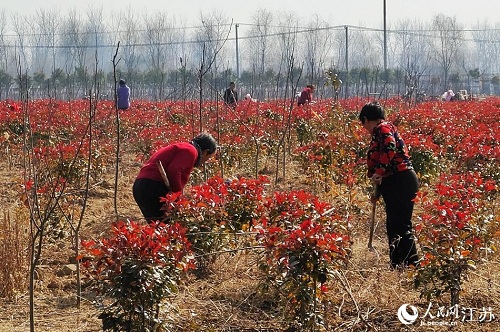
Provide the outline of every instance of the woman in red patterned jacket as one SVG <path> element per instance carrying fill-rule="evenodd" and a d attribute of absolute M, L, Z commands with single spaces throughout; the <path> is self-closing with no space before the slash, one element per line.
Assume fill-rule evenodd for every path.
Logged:
<path fill-rule="evenodd" d="M 414 170 L 404 142 L 393 124 L 385 120 L 385 112 L 379 103 L 370 103 L 364 105 L 359 115 L 359 119 L 364 127 L 371 135 L 371 141 L 367 156 L 368 176 L 374 184 L 379 186 L 379 193 L 383 198 L 386 210 L 386 225 L 388 237 L 391 263 L 392 268 L 415 265 L 419 262 L 413 234 L 411 221 L 415 198 L 419 185 L 418 179 Z M 376 202 L 379 196 L 372 196 L 372 202 Z"/>
<path fill-rule="evenodd" d="M 210 134 L 202 133 L 194 138 L 191 142 L 182 142 L 171 144 L 161 148 L 151 156 L 149 160 L 143 165 L 133 185 L 133 196 L 141 211 L 148 222 L 164 219 L 165 215 L 162 209 L 163 205 L 160 201 L 160 197 L 164 197 L 167 193 L 176 192 L 181 192 L 186 184 L 194 167 L 200 167 L 209 159 L 214 156 L 217 148 L 217 144 L 214 138 Z"/>

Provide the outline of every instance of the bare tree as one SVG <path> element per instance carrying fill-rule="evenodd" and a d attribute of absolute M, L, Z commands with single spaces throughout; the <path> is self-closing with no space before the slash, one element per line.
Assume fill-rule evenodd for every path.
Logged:
<path fill-rule="evenodd" d="M 31 67 L 32 63 L 31 54 L 28 49 L 29 42 L 27 41 L 28 33 L 27 27 L 31 26 L 27 22 L 27 17 L 22 17 L 18 14 L 13 14 L 11 17 L 12 22 L 16 40 L 15 44 L 16 62 L 20 67 L 25 69 L 24 74 L 27 76 L 30 72 Z M 27 85 L 25 88 L 29 88 Z"/>
<path fill-rule="evenodd" d="M 323 74 L 327 57 L 330 52 L 332 43 L 332 39 L 327 22 L 321 21 L 318 15 L 315 15 L 308 25 L 308 30 L 304 35 L 305 40 L 303 44 L 305 45 L 305 55 L 306 78 L 310 82 L 316 82 Z"/>
<path fill-rule="evenodd" d="M 337 51 L 332 55 L 332 60 L 333 64 L 337 64 L 337 67 L 341 70 L 346 70 L 346 32 L 345 33 L 346 27 L 344 27 L 340 30 L 336 30 L 332 37 L 332 43 L 334 44 L 333 49 Z"/>
<path fill-rule="evenodd" d="M 294 80 L 293 80 L 296 61 L 296 49 L 298 41 L 298 19 L 294 13 L 286 13 L 281 15 L 278 21 L 277 42 L 276 44 L 281 51 L 281 56 L 276 59 L 278 60 L 277 67 L 279 68 L 278 75 L 276 82 L 276 98 L 281 98 L 285 101 L 290 95 L 290 87 Z M 284 83 L 280 73 L 284 71 L 285 72 L 284 79 Z M 301 69 L 304 65 L 300 65 Z M 280 95 L 279 91 L 283 91 Z"/>
<path fill-rule="evenodd" d="M 2 70 L 7 71 L 8 67 L 7 44 L 6 36 L 7 30 L 7 21 L 5 13 L 5 10 L 0 10 L 0 45 L 4 46 L 0 48 L 0 70 Z"/>
<path fill-rule="evenodd" d="M 440 14 L 435 16 L 432 23 L 432 27 L 436 37 L 433 41 L 432 45 L 434 49 L 434 57 L 436 61 L 442 69 L 444 78 L 443 86 L 444 90 L 448 88 L 448 84 L 450 69 L 456 62 L 458 52 L 463 42 L 463 25 L 458 23 L 456 19 Z"/>
<path fill-rule="evenodd" d="M 210 73 L 210 79 L 214 79 L 227 61 L 227 67 L 231 73 L 235 73 L 235 69 L 236 57 L 227 55 L 229 46 L 226 44 L 233 27 L 233 23 L 222 11 L 212 10 L 212 11 L 200 13 L 200 20 L 202 24 L 195 33 L 199 52 L 198 56 L 205 59 L 202 72 Z M 219 84 L 213 82 L 209 85 L 215 88 L 208 91 L 212 94 L 210 99 L 216 99 L 218 95 Z M 229 79 L 233 80 L 237 77 L 232 77 Z M 223 82 L 224 86 L 229 82 Z M 230 53 L 235 55 L 235 51 Z"/>
<path fill-rule="evenodd" d="M 263 81 L 268 64 L 272 55 L 269 51 L 269 44 L 271 43 L 271 39 L 270 35 L 272 31 L 271 25 L 273 21 L 273 15 L 268 9 L 259 9 L 252 17 L 253 24 L 249 32 L 250 35 L 247 43 L 249 54 L 249 63 L 251 63 L 256 73 L 257 71 L 257 80 L 260 84 L 258 92 L 255 96 L 260 99 L 264 97 L 263 90 Z"/>
<path fill-rule="evenodd" d="M 477 66 L 484 72 L 490 74 L 500 72 L 500 62 L 497 55 L 500 53 L 500 46 L 498 42 L 500 34 L 498 29 L 499 25 L 492 26 L 486 22 L 481 24 L 477 24 L 472 32 L 471 32 L 474 45 L 474 54 L 469 54 L 470 58 L 463 60 L 476 60 Z"/>
<path fill-rule="evenodd" d="M 0 10 L 0 99 L 4 97 L 5 94 L 7 94 L 13 81 L 12 76 L 9 75 L 9 65 L 12 61 L 9 61 L 9 51 L 13 49 L 8 43 L 6 33 L 7 35 L 7 22 L 5 12 L 4 10 Z"/>
<path fill-rule="evenodd" d="M 73 71 L 73 78 L 76 89 L 75 94 L 85 94 L 88 90 L 89 84 L 89 69 L 87 66 L 87 62 L 90 57 L 87 47 L 90 43 L 90 35 L 87 30 L 87 26 L 86 21 L 75 10 L 71 10 L 68 14 L 67 19 L 61 23 L 61 46 L 64 50 L 61 56 L 61 61 L 69 68 Z"/>
<path fill-rule="evenodd" d="M 121 51 L 122 55 L 121 58 L 125 67 L 126 76 L 128 80 L 133 80 L 138 75 L 142 58 L 138 45 L 141 41 L 140 37 L 139 28 L 138 16 L 130 7 L 121 17 L 122 25 L 118 25 L 122 30 L 119 31 L 119 40 L 122 44 Z"/>
<path fill-rule="evenodd" d="M 160 100 L 164 94 L 164 88 L 167 72 L 167 65 L 171 59 L 172 51 L 170 43 L 173 41 L 174 31 L 175 26 L 173 21 L 164 13 L 159 12 L 150 16 L 144 16 L 144 22 L 146 26 L 145 33 L 145 38 L 147 45 L 147 62 L 148 76 L 157 83 L 152 91 L 154 100 Z"/>
<path fill-rule="evenodd" d="M 57 39 L 56 41 L 60 19 L 59 13 L 54 9 L 47 10 L 40 7 L 35 13 L 32 20 L 35 24 L 32 26 L 33 30 L 31 36 L 33 40 L 32 46 L 34 46 L 33 55 L 33 72 L 44 75 L 48 68 L 50 68 L 49 72 L 55 73 L 58 66 L 56 47 Z M 51 82 L 54 89 L 53 97 L 55 93 L 56 86 L 55 82 Z"/>
<path fill-rule="evenodd" d="M 98 8 L 89 7 L 87 11 L 87 19 L 88 21 L 87 30 L 90 36 L 89 50 L 93 50 L 93 67 L 98 69 L 94 73 L 94 81 L 97 80 L 97 86 L 99 86 L 100 95 L 95 97 L 98 99 L 103 98 L 112 98 L 114 93 L 114 82 L 106 82 L 105 77 L 104 70 L 109 70 L 112 68 L 110 59 L 110 55 L 113 48 L 109 47 L 109 51 L 106 51 L 105 45 L 109 45 L 112 41 L 109 35 L 104 32 L 109 31 L 109 27 L 106 26 L 104 22 L 106 22 L 102 7 Z M 105 86 L 107 87 L 106 89 L 102 88 Z"/>
<path fill-rule="evenodd" d="M 200 12 L 200 19 L 202 24 L 195 33 L 198 51 L 195 55 L 198 59 L 199 66 L 198 70 L 199 88 L 199 103 L 200 109 L 199 124 L 200 132 L 202 129 L 202 102 L 206 97 L 204 93 L 206 86 L 210 95 L 209 99 L 218 99 L 219 93 L 219 84 L 214 80 L 223 64 L 223 60 L 225 53 L 224 47 L 228 39 L 234 23 L 226 17 L 221 11 L 212 11 L 207 13 Z"/>
<path fill-rule="evenodd" d="M 382 50 L 378 44 L 372 42 L 373 38 L 373 34 L 378 32 L 354 30 L 355 31 L 351 30 L 349 41 L 349 50 L 350 57 L 349 61 L 351 67 L 368 68 L 381 67 L 383 58 L 380 55 L 382 54 Z"/>
<path fill-rule="evenodd" d="M 421 89 L 420 84 L 420 78 L 428 68 L 431 59 L 430 54 L 429 45 L 426 41 L 427 37 L 424 32 L 425 27 L 421 22 L 417 21 L 404 20 L 399 22 L 396 27 L 395 39 L 400 51 L 397 58 L 398 67 L 404 71 L 405 76 L 405 89 L 404 94 L 409 101 L 415 98 Z"/>
<path fill-rule="evenodd" d="M 59 12 L 54 9 L 47 9 L 40 8 L 36 12 L 33 18 L 35 29 L 32 34 L 40 36 L 36 39 L 40 42 L 40 47 L 35 54 L 41 59 L 37 62 L 39 67 L 35 67 L 34 70 L 39 71 L 43 71 L 43 68 L 47 65 L 51 65 L 53 71 L 56 67 L 56 33 L 57 35 L 60 19 Z M 50 55 L 52 59 L 48 59 Z"/>
<path fill-rule="evenodd" d="M 194 99 L 196 94 L 196 87 L 197 81 L 194 74 L 196 71 L 196 66 L 193 60 L 193 54 L 195 51 L 192 43 L 181 42 L 183 43 L 179 43 L 179 61 L 176 66 L 177 70 L 177 78 L 180 79 L 181 90 L 178 98 L 182 99 L 184 103 L 184 109 L 186 109 L 186 105 L 187 99 Z M 178 36 L 179 40 L 184 41 L 188 40 L 187 28 L 185 27 L 185 23 L 181 22 L 181 27 L 178 31 L 179 35 Z M 177 86 L 179 84 L 176 79 Z"/>

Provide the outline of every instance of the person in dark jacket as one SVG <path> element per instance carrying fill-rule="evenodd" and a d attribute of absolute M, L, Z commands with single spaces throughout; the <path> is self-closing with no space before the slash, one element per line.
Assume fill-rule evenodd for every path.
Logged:
<path fill-rule="evenodd" d="M 122 79 L 121 78 L 119 82 L 119 86 L 117 89 L 117 108 L 120 110 L 125 110 L 129 108 L 130 106 L 130 99 L 129 101 L 130 95 L 130 89 L 126 84 L 126 82 Z"/>
<path fill-rule="evenodd" d="M 235 82 L 230 82 L 229 86 L 225 91 L 223 97 L 224 103 L 229 106 L 233 108 L 237 106 L 238 98 L 238 94 L 235 88 L 236 87 Z"/>
<path fill-rule="evenodd" d="M 133 184 L 133 196 L 143 215 L 148 222 L 165 219 L 165 215 L 162 209 L 163 205 L 160 201 L 160 197 L 164 197 L 169 193 L 182 192 L 187 182 L 194 167 L 200 167 L 208 160 L 215 155 L 217 147 L 217 142 L 209 133 L 202 133 L 194 138 L 189 142 L 180 142 L 171 144 L 161 148 L 153 154 L 147 162 L 142 167 Z"/>
<path fill-rule="evenodd" d="M 391 266 L 393 268 L 418 265 L 418 257 L 414 237 L 412 231 L 412 217 L 414 202 L 419 185 L 418 179 L 410 159 L 407 148 L 401 136 L 394 125 L 390 122 L 385 120 L 385 112 L 379 103 L 368 103 L 362 107 L 359 118 L 363 126 L 372 137 L 367 155 L 368 176 L 374 184 L 379 187 L 379 192 L 385 202 L 386 220 Z M 371 196 L 372 204 L 380 198 L 377 196 Z"/>

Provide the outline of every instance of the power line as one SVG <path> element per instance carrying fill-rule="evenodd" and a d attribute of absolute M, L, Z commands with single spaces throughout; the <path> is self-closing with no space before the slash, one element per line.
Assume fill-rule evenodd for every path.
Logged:
<path fill-rule="evenodd" d="M 121 34 L 133 35 L 139 33 L 147 33 L 152 31 L 161 32 L 175 30 L 182 30 L 210 28 L 218 28 L 231 26 L 235 24 L 215 24 L 213 25 L 182 27 L 177 28 L 171 27 L 156 29 L 122 30 L 118 31 L 91 31 L 55 33 L 20 34 L 14 35 L 8 34 L 2 36 L 8 38 L 17 38 L 50 36 L 51 37 L 92 35 L 111 36 Z M 313 28 L 309 27 L 274 25 L 268 25 L 267 28 L 284 29 L 288 30 L 264 34 L 243 36 L 238 38 L 243 40 L 250 39 L 272 37 L 276 36 L 316 32 L 320 31 L 340 30 L 348 28 L 352 31 L 379 32 L 383 32 L 383 29 L 349 25 L 344 25 L 320 27 Z M 166 46 L 217 42 L 221 42 L 225 40 L 235 40 L 235 38 L 231 37 L 227 39 L 214 39 L 160 42 L 150 43 L 145 43 L 123 44 L 123 46 L 132 47 L 159 46 Z M 108 44 L 78 45 L 75 44 L 71 45 L 36 45 L 22 46 L 25 48 L 33 48 L 38 49 L 42 48 L 58 49 L 81 48 L 104 48 L 115 47 L 116 45 Z M 432 33 L 438 31 L 430 29 L 407 30 L 397 29 L 394 30 L 388 29 L 387 33 L 393 34 L 417 36 L 429 38 L 437 37 Z M 500 29 L 459 29 L 455 30 L 446 30 L 452 32 L 491 32 L 500 31 Z M 234 23 L 241 25 L 253 27 L 263 27 L 264 25 L 244 23 Z M 8 48 L 19 47 L 19 45 L 10 45 L 4 42 L 2 46 Z M 499 40 L 479 40 L 482 42 L 500 42 Z M 476 39 L 470 39 L 460 38 L 465 41 L 479 41 Z"/>
<path fill-rule="evenodd" d="M 134 44 L 121 43 L 121 47 L 136 47 L 159 46 L 169 46 L 191 44 L 216 43 L 226 41 L 233 41 L 237 39 L 233 37 L 228 38 L 206 39 L 162 42 L 146 43 L 132 43 Z M 254 39 L 266 37 L 272 37 L 286 35 L 298 34 L 315 32 L 319 31 L 338 30 L 344 29 L 344 26 L 332 26 L 334 27 L 314 28 L 306 28 L 302 30 L 293 30 L 281 32 L 276 32 L 267 34 L 238 37 L 241 39 Z M 90 45 L 24 45 L 23 48 L 28 49 L 74 49 L 72 48 L 86 49 L 105 48 L 116 47 L 116 44 L 94 44 Z M 7 44 L 3 44 L 2 47 L 9 48 L 18 48 L 22 46 L 16 44 L 12 45 Z"/>

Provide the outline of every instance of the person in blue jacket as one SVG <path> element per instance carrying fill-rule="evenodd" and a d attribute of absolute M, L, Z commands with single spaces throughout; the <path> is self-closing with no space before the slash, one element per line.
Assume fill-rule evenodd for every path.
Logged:
<path fill-rule="evenodd" d="M 126 82 L 122 79 L 121 78 L 119 82 L 119 86 L 117 89 L 117 108 L 120 110 L 125 110 L 129 108 L 130 106 L 130 89 L 126 84 Z"/>

